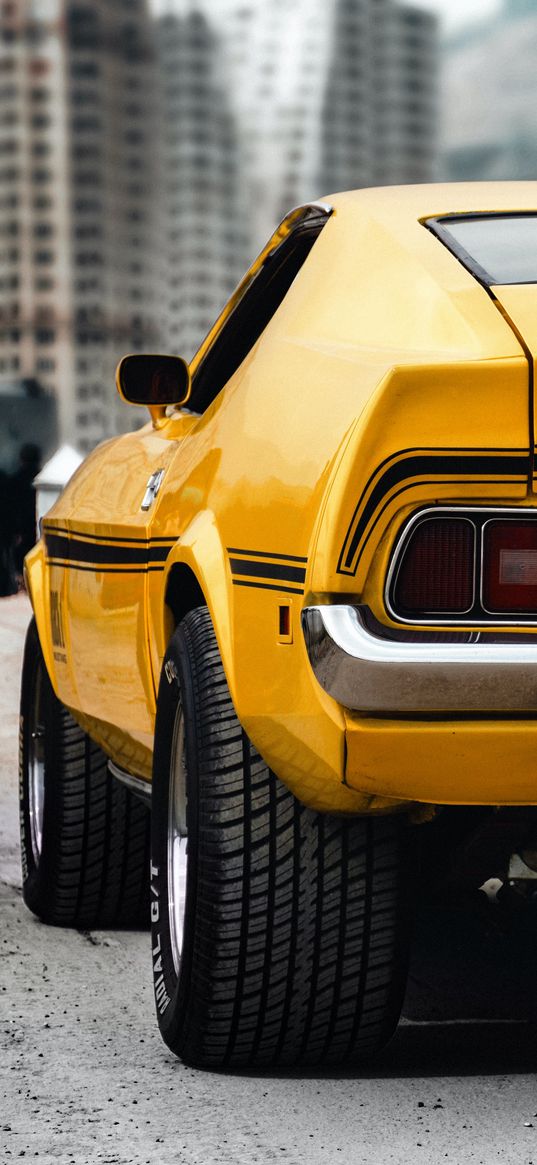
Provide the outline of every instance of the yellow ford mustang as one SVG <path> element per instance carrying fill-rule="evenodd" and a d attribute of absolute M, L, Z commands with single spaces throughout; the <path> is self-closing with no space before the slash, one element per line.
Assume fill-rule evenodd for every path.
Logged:
<path fill-rule="evenodd" d="M 537 503 L 535 489 L 534 353 L 537 347 L 537 183 L 395 188 L 344 193 L 291 212 L 254 263 L 189 367 L 177 357 L 127 356 L 118 369 L 118 388 L 125 400 L 150 406 L 152 424 L 100 446 L 86 461 L 43 523 L 42 538 L 26 562 L 35 620 L 28 633 L 22 687 L 21 812 L 25 900 L 33 911 L 51 923 L 86 927 L 139 922 L 150 909 L 156 1007 L 163 1038 L 187 1063 L 212 1068 L 352 1063 L 382 1047 L 395 1027 L 401 1004 L 418 845 L 428 880 L 457 877 L 475 886 L 494 874 L 523 886 L 537 861 L 537 725 Z M 152 806 L 151 882 L 149 887 L 149 798 Z"/>

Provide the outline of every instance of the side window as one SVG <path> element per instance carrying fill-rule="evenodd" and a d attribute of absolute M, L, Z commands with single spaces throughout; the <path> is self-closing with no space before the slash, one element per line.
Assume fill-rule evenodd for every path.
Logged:
<path fill-rule="evenodd" d="M 329 216 L 330 209 L 317 209 L 317 213 L 300 221 L 277 247 L 269 253 L 251 284 L 247 288 L 201 363 L 194 376 L 189 408 L 201 413 L 205 411 L 241 364 L 268 324 L 283 300 Z"/>

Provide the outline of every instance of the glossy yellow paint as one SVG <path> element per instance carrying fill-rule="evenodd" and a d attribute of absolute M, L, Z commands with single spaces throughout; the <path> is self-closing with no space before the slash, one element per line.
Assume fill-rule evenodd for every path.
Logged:
<path fill-rule="evenodd" d="M 354 718 L 349 715 L 347 726 L 348 757 L 347 776 L 350 785 L 363 792 L 369 789 L 378 797 L 391 798 L 395 804 L 404 798 L 420 803 L 473 805 L 471 804 L 518 805 L 537 804 L 534 776 L 536 729 L 534 720 L 466 721 L 444 721 L 426 720 L 398 721 Z"/>
<path fill-rule="evenodd" d="M 495 286 L 491 290 L 506 318 L 514 326 L 525 345 L 535 359 L 537 352 L 537 286 L 533 284 L 511 285 L 501 287 Z"/>
<path fill-rule="evenodd" d="M 423 225 L 424 219 L 447 212 L 537 208 L 537 183 L 392 188 L 328 197 L 334 210 L 280 308 L 241 366 L 201 417 L 182 410 L 97 449 L 48 516 L 44 543 L 28 558 L 28 573 L 39 630 L 55 690 L 120 766 L 149 777 L 159 672 L 174 620 L 166 596 L 178 569 L 191 571 L 208 603 L 238 716 L 262 755 L 302 801 L 323 811 L 386 812 L 412 801 L 500 801 L 507 747 L 514 747 L 513 801 L 534 801 L 528 751 L 537 745 L 535 725 L 492 720 L 475 723 L 380 721 L 350 716 L 318 686 L 309 665 L 299 619 L 303 605 L 346 597 L 368 602 L 380 622 L 395 625 L 384 608 L 384 580 L 395 537 L 405 517 L 417 507 L 441 501 L 527 505 L 530 432 L 528 346 L 530 308 L 522 321 L 521 289 L 501 289 L 502 308 Z M 192 363 L 193 376 L 268 253 L 289 228 L 289 222 L 267 245 Z M 150 474 L 165 469 L 162 490 L 148 512 L 139 509 Z M 49 594 L 60 612 L 64 648 L 53 645 Z M 280 563 L 305 574 L 303 586 L 273 578 Z M 83 544 L 89 557 L 82 570 L 59 552 Z M 289 607 L 292 634 L 283 640 L 278 632 L 280 607 Z"/>
<path fill-rule="evenodd" d="M 514 285 L 502 287 L 494 287 L 492 291 L 505 317 L 516 331 L 524 345 L 532 373 L 531 395 L 532 399 L 532 423 L 533 431 L 531 438 L 534 448 L 537 441 L 537 404 L 536 395 L 537 373 L 537 285 Z M 537 486 L 535 468 L 532 480 L 532 493 L 537 492 Z"/>

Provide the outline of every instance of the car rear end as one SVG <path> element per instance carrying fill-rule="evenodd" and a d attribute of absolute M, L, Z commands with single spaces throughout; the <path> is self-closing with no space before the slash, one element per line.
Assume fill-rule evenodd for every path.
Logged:
<path fill-rule="evenodd" d="M 485 310 L 512 333 L 493 359 L 447 361 L 440 351 L 430 361 L 391 368 L 355 428 L 331 490 L 318 536 L 312 591 L 320 600 L 307 605 L 301 618 L 310 662 L 321 687 L 344 709 L 346 728 L 345 782 L 350 787 L 396 803 L 415 802 L 442 805 L 537 805 L 533 761 L 537 740 L 537 499 L 535 495 L 533 367 L 537 341 L 537 284 L 537 222 L 536 213 L 475 211 L 469 214 L 425 216 L 418 227 L 454 269 L 470 274 Z"/>

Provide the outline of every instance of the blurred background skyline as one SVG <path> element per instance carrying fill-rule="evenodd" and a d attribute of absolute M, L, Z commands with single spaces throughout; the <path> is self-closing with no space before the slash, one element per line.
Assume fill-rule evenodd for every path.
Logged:
<path fill-rule="evenodd" d="M 390 0 L 0 0 L 0 470 L 13 471 L 22 444 L 38 441 L 46 458 L 59 443 L 69 442 L 85 455 L 103 438 L 146 422 L 143 412 L 122 405 L 113 388 L 114 366 L 125 351 L 169 349 L 190 358 L 238 281 L 284 213 L 294 205 L 349 187 L 448 179 L 537 178 L 537 127 L 536 98 L 537 0 L 414 1 Z"/>
<path fill-rule="evenodd" d="M 475 23 L 496 13 L 501 5 L 501 0 L 473 0 L 470 5 L 467 0 L 444 0 L 414 0 L 415 5 L 439 16 L 443 30 L 450 32 L 466 25 Z"/>
<path fill-rule="evenodd" d="M 444 29 L 451 30 L 480 20 L 498 11 L 502 0 L 473 0 L 470 7 L 467 0 L 450 0 L 448 5 L 445 0 L 413 0 L 414 6 L 438 16 Z M 151 9 L 154 14 L 161 15 L 165 13 L 184 14 L 188 10 L 191 0 L 150 0 Z M 212 13 L 215 19 L 225 20 L 227 14 L 233 7 L 233 0 L 201 0 L 205 10 Z M 260 4 L 264 1 L 258 0 Z"/>

